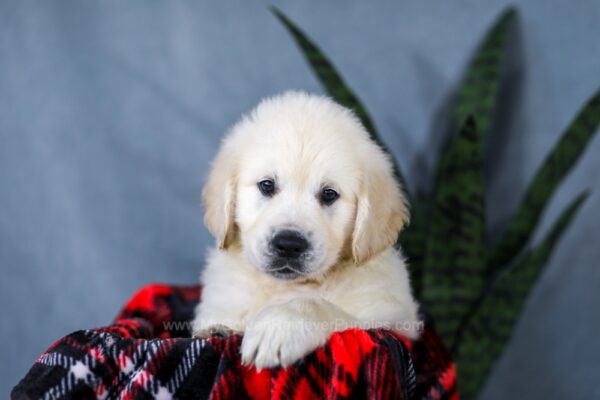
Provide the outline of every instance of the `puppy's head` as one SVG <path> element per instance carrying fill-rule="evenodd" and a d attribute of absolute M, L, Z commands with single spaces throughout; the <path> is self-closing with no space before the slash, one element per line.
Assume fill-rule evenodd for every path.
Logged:
<path fill-rule="evenodd" d="M 360 264 L 392 245 L 409 216 L 405 199 L 393 175 L 391 163 L 381 149 L 371 141 L 365 129 L 351 112 L 324 97 L 292 92 L 262 101 L 255 110 L 241 120 L 227 136 L 213 164 L 213 168 L 203 192 L 205 208 L 205 223 L 217 239 L 220 248 L 226 249 L 233 244 L 239 244 L 243 255 L 252 266 L 276 278 L 290 280 L 322 277 L 332 266 L 348 260 Z"/>

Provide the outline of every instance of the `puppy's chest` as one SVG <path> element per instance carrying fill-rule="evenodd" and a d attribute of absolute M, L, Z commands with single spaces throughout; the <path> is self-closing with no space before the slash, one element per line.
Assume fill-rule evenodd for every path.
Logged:
<path fill-rule="evenodd" d="M 322 287 L 314 286 L 309 286 L 299 285 L 290 288 L 286 288 L 274 291 L 270 295 L 270 303 L 283 303 L 292 300 L 300 298 L 325 298 L 329 297 Z"/>
<path fill-rule="evenodd" d="M 287 303 L 287 302 L 298 299 L 323 299 L 335 303 L 336 298 L 335 293 L 322 286 L 314 284 L 283 284 L 260 285 L 255 287 L 251 290 L 247 290 L 238 303 L 237 306 L 244 309 L 244 314 L 251 317 L 267 306 Z"/>

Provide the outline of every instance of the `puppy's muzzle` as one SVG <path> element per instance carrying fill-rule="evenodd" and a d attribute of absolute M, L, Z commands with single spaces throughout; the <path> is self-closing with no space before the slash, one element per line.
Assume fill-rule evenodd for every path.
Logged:
<path fill-rule="evenodd" d="M 278 257 L 289 260 L 299 260 L 309 247 L 309 243 L 303 235 L 297 231 L 287 230 L 283 230 L 276 234 L 271 241 L 271 246 L 273 251 Z"/>
<path fill-rule="evenodd" d="M 268 271 L 272 275 L 278 278 L 285 279 L 293 279 L 302 275 L 305 271 L 305 267 L 304 262 L 308 256 L 310 248 L 310 243 L 301 232 L 293 230 L 283 230 L 276 233 L 271 240 L 269 245 L 272 256 L 272 261 Z"/>

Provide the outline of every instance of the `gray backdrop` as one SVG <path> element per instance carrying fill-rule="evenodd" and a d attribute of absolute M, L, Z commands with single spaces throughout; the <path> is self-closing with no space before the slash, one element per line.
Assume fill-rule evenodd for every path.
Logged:
<path fill-rule="evenodd" d="M 108 324 L 133 290 L 149 282 L 196 283 L 206 249 L 213 241 L 202 224 L 199 196 L 209 162 L 225 129 L 263 97 L 289 89 L 321 90 L 290 38 L 261 1 L 5 1 L 0 1 L 0 249 L 2 318 L 0 324 L 0 393 L 7 393 L 33 362 L 55 339 L 76 329 Z M 413 186 L 423 184 L 430 172 L 435 114 L 457 80 L 480 37 L 507 2 L 497 0 L 325 2 L 311 1 L 277 3 L 323 47 L 364 101 Z M 596 139 L 546 214 L 544 227 L 577 192 L 590 186 L 595 189 L 530 298 L 513 340 L 484 391 L 484 398 L 600 398 L 599 340 L 600 274 L 599 218 L 600 198 L 600 140 Z M 492 238 L 505 224 L 530 177 L 571 117 L 600 84 L 600 1 L 531 0 L 518 2 L 521 61 L 513 66 L 515 76 L 523 83 L 508 100 L 514 107 L 511 119 L 505 122 L 505 139 L 494 144 L 490 177 L 489 215 Z"/>

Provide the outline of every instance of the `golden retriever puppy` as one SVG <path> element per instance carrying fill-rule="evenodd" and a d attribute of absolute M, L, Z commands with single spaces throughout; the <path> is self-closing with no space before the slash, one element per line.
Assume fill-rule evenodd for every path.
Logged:
<path fill-rule="evenodd" d="M 297 92 L 288 93 L 265 100 L 233 127 L 223 142 L 203 192 L 206 225 L 217 239 L 217 248 L 211 251 L 200 279 L 204 287 L 193 325 L 196 338 L 218 333 L 238 332 L 244 335 L 241 347 L 242 363 L 262 368 L 289 365 L 325 343 L 333 332 L 353 327 L 368 328 L 383 327 L 395 330 L 411 338 L 418 337 L 420 325 L 417 314 L 417 305 L 411 293 L 406 265 L 401 254 L 392 247 L 402 227 L 408 222 L 409 216 L 405 198 L 393 174 L 392 165 L 385 153 L 369 137 L 367 132 L 353 113 L 325 97 Z"/>

